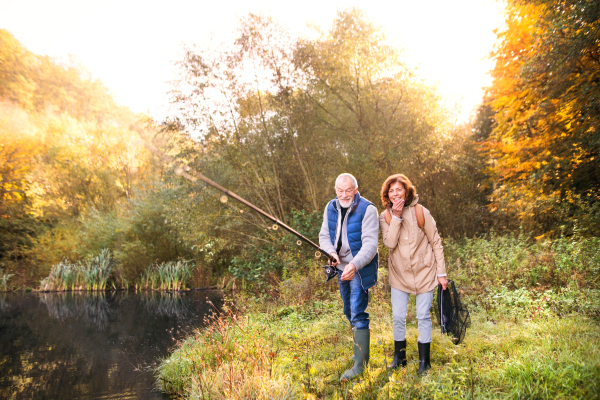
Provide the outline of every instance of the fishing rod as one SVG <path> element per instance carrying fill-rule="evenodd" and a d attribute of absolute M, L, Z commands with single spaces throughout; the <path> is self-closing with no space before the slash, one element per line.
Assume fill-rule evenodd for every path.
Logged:
<path fill-rule="evenodd" d="M 302 240 L 316 249 L 315 258 L 328 257 L 328 264 L 323 267 L 327 278 L 326 282 L 336 276 L 337 270 L 333 265 L 334 259 L 324 250 L 318 245 L 280 220 L 259 208 L 243 198 L 210 179 L 201 173 L 194 170 L 190 167 L 180 163 L 168 155 L 161 152 L 154 145 L 143 139 L 144 146 L 154 154 L 158 156 L 168 163 L 175 165 L 174 173 L 192 182 L 202 181 L 218 190 L 222 193 L 218 200 L 222 203 L 226 205 L 230 196 L 275 223 L 272 228 L 274 231 L 279 226 L 300 239 L 296 244 L 300 245 Z"/>

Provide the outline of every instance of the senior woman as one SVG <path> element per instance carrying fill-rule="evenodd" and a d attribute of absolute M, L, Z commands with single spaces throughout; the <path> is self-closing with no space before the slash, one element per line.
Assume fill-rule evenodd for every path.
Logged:
<path fill-rule="evenodd" d="M 385 246 L 389 248 L 389 258 L 388 262 L 393 314 L 394 357 L 388 368 L 406 367 L 406 323 L 407 309 L 410 295 L 416 295 L 416 310 L 418 325 L 419 374 L 425 373 L 430 367 L 430 344 L 432 340 L 432 330 L 430 314 L 434 288 L 440 283 L 446 291 L 447 283 L 442 243 L 433 218 L 427 209 L 418 204 L 418 196 L 415 188 L 404 174 L 396 174 L 387 178 L 382 186 L 381 199 L 385 210 L 380 216 L 380 225 Z"/>

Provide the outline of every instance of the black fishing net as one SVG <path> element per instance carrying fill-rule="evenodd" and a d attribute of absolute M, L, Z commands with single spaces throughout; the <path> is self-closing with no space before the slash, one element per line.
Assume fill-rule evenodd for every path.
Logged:
<path fill-rule="evenodd" d="M 471 324 L 469 312 L 466 307 L 462 303 L 453 281 L 448 281 L 447 290 L 443 290 L 442 286 L 438 284 L 436 314 L 441 327 L 441 333 L 444 334 L 452 335 L 454 344 L 457 345 L 463 341 L 467 329 Z"/>

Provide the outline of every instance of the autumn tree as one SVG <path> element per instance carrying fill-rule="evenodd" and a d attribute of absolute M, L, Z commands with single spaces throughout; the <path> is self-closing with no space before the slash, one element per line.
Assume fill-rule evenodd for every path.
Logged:
<path fill-rule="evenodd" d="M 238 39 L 230 46 L 221 46 L 217 49 L 188 47 L 180 64 L 181 71 L 171 94 L 176 110 L 171 123 L 187 133 L 188 145 L 180 149 L 179 159 L 200 170 L 282 220 L 306 225 L 304 216 L 311 215 L 313 227 L 318 228 L 325 203 L 334 196 L 334 180 L 341 172 L 351 172 L 358 178 L 361 194 L 377 204 L 382 183 L 389 174 L 404 172 L 416 183 L 424 203 L 434 212 L 444 232 L 454 235 L 471 234 L 484 230 L 485 211 L 480 206 L 483 197 L 474 178 L 472 158 L 478 156 L 469 146 L 470 131 L 467 127 L 453 124 L 450 112 L 443 107 L 435 88 L 427 85 L 402 61 L 402 52 L 387 44 L 384 33 L 359 10 L 349 9 L 338 14 L 330 29 L 318 32 L 314 39 L 293 39 L 268 17 L 249 15 L 240 25 Z M 272 254 L 285 259 L 284 249 L 264 252 L 278 236 L 267 228 L 271 225 L 252 213 L 231 212 L 213 206 L 214 202 L 202 194 L 207 203 L 193 214 L 198 230 L 227 241 L 236 265 L 248 261 L 248 271 L 271 263 Z M 216 238 L 193 244 L 202 247 Z M 195 208 L 186 200 L 188 210 Z"/>
<path fill-rule="evenodd" d="M 85 249 L 77 249 L 80 223 L 92 211 L 105 213 L 114 212 L 121 203 L 133 198 L 136 188 L 142 181 L 138 172 L 147 168 L 149 159 L 146 150 L 137 143 L 136 116 L 129 110 L 116 104 L 105 87 L 74 61 L 61 62 L 33 54 L 26 49 L 6 30 L 0 31 L 0 268 L 14 271 L 34 261 L 26 255 L 32 253 L 53 255 L 38 262 L 45 264 L 72 254 L 85 254 Z M 59 237 L 69 237 L 73 241 L 70 245 L 55 252 L 51 247 L 59 242 Z M 39 240 L 46 240 L 45 244 L 33 250 Z"/>
<path fill-rule="evenodd" d="M 526 228 L 541 233 L 551 231 L 561 224 L 578 225 L 594 233 L 597 227 L 600 175 L 600 143 L 598 131 L 600 120 L 600 3 L 581 0 L 519 0 L 510 2 L 507 7 L 506 29 L 498 34 L 498 44 L 493 54 L 497 64 L 492 72 L 493 83 L 489 90 L 490 104 L 494 111 L 494 128 L 487 145 L 492 161 L 489 170 L 495 182 L 492 210 L 505 211 L 515 216 Z"/>
<path fill-rule="evenodd" d="M 419 77 L 418 72 L 404 63 L 401 51 L 387 44 L 384 32 L 373 23 L 358 9 L 350 9 L 339 13 L 329 32 L 321 32 L 317 40 L 300 42 L 296 58 L 298 66 L 308 78 L 309 85 L 303 94 L 314 108 L 313 118 L 329 140 L 326 146 L 332 153 L 331 162 L 338 163 L 325 186 L 332 186 L 337 172 L 349 171 L 357 176 L 361 185 L 361 193 L 377 203 L 382 182 L 391 174 L 403 172 L 416 184 L 423 203 L 433 212 L 443 232 L 448 235 L 473 234 L 484 229 L 485 212 L 479 206 L 484 199 L 478 187 L 477 175 L 473 170 L 473 162 L 478 158 L 474 150 L 469 148 L 471 134 L 466 126 L 459 126 L 453 122 L 450 112 L 441 105 L 441 98 L 435 88 L 428 85 Z"/>

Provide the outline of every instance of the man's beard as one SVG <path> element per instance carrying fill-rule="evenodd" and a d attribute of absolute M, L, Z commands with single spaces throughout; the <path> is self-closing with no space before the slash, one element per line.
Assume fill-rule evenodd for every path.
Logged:
<path fill-rule="evenodd" d="M 343 201 L 345 200 L 339 199 L 339 200 L 341 207 L 346 208 L 350 207 L 352 205 L 354 198 L 354 196 L 348 200 Z"/>

